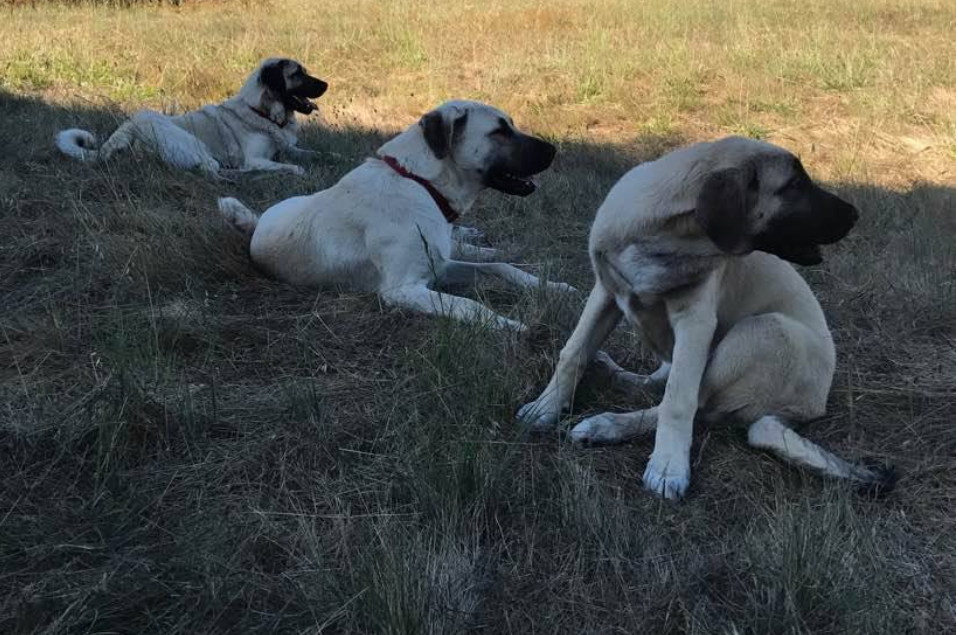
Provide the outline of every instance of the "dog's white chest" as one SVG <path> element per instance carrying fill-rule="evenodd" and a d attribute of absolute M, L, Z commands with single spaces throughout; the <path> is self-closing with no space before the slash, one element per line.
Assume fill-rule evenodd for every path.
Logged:
<path fill-rule="evenodd" d="M 247 157 L 264 158 L 268 159 L 272 158 L 276 150 L 274 141 L 269 135 L 258 133 L 252 133 L 244 142 L 244 152 Z"/>

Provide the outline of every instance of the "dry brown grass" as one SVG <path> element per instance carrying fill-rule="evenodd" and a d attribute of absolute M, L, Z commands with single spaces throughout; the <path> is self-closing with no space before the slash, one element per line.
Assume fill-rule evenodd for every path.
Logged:
<path fill-rule="evenodd" d="M 954 630 L 955 522 L 955 280 L 954 7 L 940 2 L 646 2 L 317 2 L 281 0 L 129 9 L 97 3 L 77 7 L 48 3 L 0 10 L 0 204 L 6 231 L 0 249 L 0 631 L 7 633 L 146 632 L 571 633 L 928 633 Z M 686 142 L 735 132 L 768 138 L 801 152 L 810 169 L 863 209 L 862 222 L 819 268 L 805 270 L 834 328 L 841 358 L 828 417 L 802 431 L 848 457 L 873 456 L 897 462 L 903 476 L 896 493 L 878 503 L 748 450 L 738 429 L 717 426 L 696 430 L 693 491 L 682 505 L 663 504 L 638 486 L 650 442 L 589 452 L 574 451 L 558 439 L 527 439 L 513 422 L 513 410 L 541 386 L 578 311 L 577 303 L 490 286 L 481 291 L 488 303 L 538 326 L 528 341 L 385 309 L 370 295 L 296 289 L 261 278 L 213 210 L 216 196 L 234 194 L 256 206 L 328 185 L 429 106 L 452 95 L 489 100 L 560 144 L 560 156 L 536 196 L 519 201 L 490 193 L 481 200 L 474 222 L 518 258 L 582 288 L 590 281 L 584 239 L 598 202 L 627 167 Z M 55 154 L 53 132 L 77 123 L 102 134 L 139 106 L 188 107 L 227 96 L 260 57 L 278 53 L 298 56 L 331 82 L 322 126 L 307 126 L 303 145 L 341 154 L 312 163 L 307 178 L 264 177 L 228 186 L 170 170 L 148 158 L 86 167 Z M 642 406 L 595 377 L 581 390 L 578 412 Z M 633 368 L 650 364 L 624 328 L 613 340 L 612 352 Z"/>

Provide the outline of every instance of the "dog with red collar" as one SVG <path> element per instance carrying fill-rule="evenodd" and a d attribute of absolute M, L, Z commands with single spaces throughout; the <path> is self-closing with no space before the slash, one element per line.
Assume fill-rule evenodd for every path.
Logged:
<path fill-rule="evenodd" d="M 478 248 L 455 240 L 452 223 L 470 210 L 482 190 L 491 188 L 513 196 L 527 196 L 537 189 L 533 177 L 550 167 L 557 149 L 545 140 L 520 132 L 508 115 L 495 108 L 478 102 L 450 101 L 432 110 L 328 189 L 310 195 L 294 197 L 275 204 L 259 216 L 233 197 L 219 200 L 219 210 L 230 223 L 250 239 L 250 257 L 266 272 L 286 282 L 311 287 L 333 285 L 377 292 L 387 304 L 426 313 L 446 315 L 462 321 L 487 323 L 495 327 L 525 330 L 525 325 L 498 314 L 481 303 L 440 291 L 447 285 L 473 284 L 482 275 L 494 276 L 521 287 L 539 286 L 539 278 L 508 264 L 496 262 L 466 262 L 455 258 L 483 255 Z M 546 287 L 567 292 L 573 288 L 563 283 L 544 282 Z"/>
<path fill-rule="evenodd" d="M 214 176 L 222 176 L 225 172 L 282 171 L 302 175 L 306 172 L 298 165 L 274 161 L 280 155 L 301 159 L 316 153 L 297 148 L 298 128 L 296 113 L 307 115 L 318 108 L 312 100 L 324 94 L 328 86 L 326 82 L 310 75 L 298 61 L 284 58 L 269 58 L 261 63 L 245 82 L 238 94 L 219 104 L 207 106 L 182 115 L 174 116 L 148 110 L 139 112 L 123 124 L 98 149 L 96 137 L 88 131 L 76 128 L 62 131 L 55 137 L 55 144 L 63 154 L 82 161 L 101 161 L 126 148 L 139 148 L 157 155 L 168 164 L 184 170 L 196 169 Z"/>

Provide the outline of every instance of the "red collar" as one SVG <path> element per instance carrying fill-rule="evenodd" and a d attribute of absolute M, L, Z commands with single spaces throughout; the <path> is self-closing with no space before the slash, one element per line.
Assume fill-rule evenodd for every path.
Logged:
<path fill-rule="evenodd" d="M 430 195 L 447 221 L 451 224 L 458 219 L 459 215 L 452 207 L 446 197 L 439 192 L 428 180 L 421 177 L 410 172 L 400 165 L 398 161 L 392 156 L 383 156 L 378 157 L 401 176 L 414 181 L 423 186 Z"/>
<path fill-rule="evenodd" d="M 285 127 L 290 119 L 288 119 L 282 123 L 279 123 L 275 121 L 265 112 L 250 105 L 250 110 L 259 116 L 269 121 L 275 125 L 281 128 Z"/>

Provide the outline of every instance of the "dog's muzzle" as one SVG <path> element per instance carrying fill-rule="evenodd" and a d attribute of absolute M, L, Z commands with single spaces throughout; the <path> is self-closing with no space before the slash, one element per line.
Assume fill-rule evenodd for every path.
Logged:
<path fill-rule="evenodd" d="M 819 246 L 838 242 L 850 232 L 859 218 L 859 212 L 855 207 L 842 199 L 812 184 L 800 209 L 788 213 L 772 221 L 764 231 L 753 237 L 752 248 L 777 255 L 783 259 L 801 265 L 814 265 L 822 262 L 822 253 Z"/>
<path fill-rule="evenodd" d="M 324 94 L 328 88 L 328 84 L 323 80 L 309 76 L 307 76 L 300 85 L 287 91 L 285 101 L 285 106 L 289 109 L 294 110 L 302 114 L 309 114 L 318 109 L 318 105 L 309 100 L 318 98 Z"/>
<path fill-rule="evenodd" d="M 539 138 L 519 133 L 508 146 L 508 150 L 495 161 L 485 173 L 484 181 L 486 186 L 504 193 L 517 196 L 527 196 L 536 191 L 537 185 L 532 177 L 546 170 L 554 160 L 557 150 L 555 146 Z"/>

